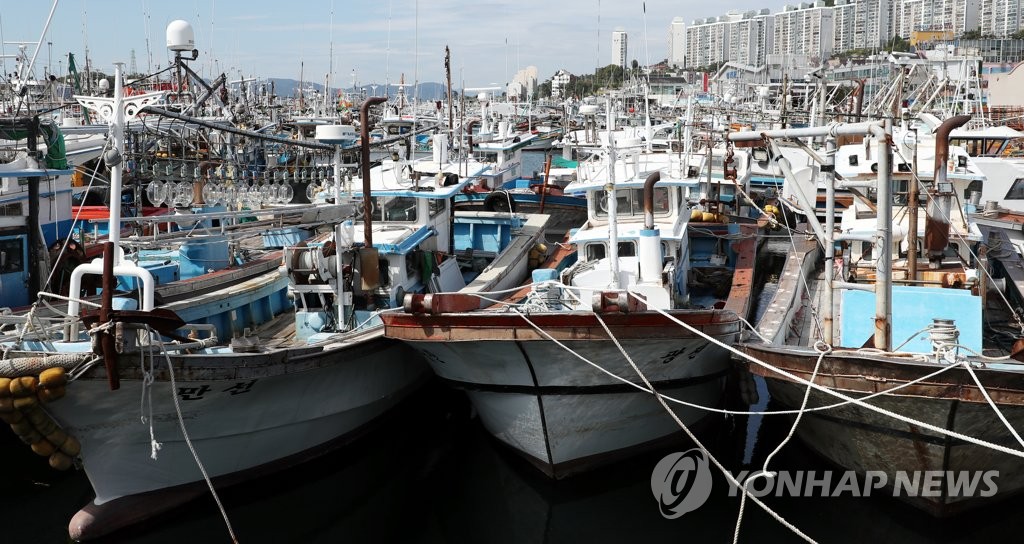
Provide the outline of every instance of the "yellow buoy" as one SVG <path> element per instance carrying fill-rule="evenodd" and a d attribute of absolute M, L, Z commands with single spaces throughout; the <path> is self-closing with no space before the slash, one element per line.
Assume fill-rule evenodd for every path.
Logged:
<path fill-rule="evenodd" d="M 38 408 L 25 411 L 26 419 L 34 426 L 38 428 L 41 425 L 49 418 L 45 412 Z"/>
<path fill-rule="evenodd" d="M 43 416 L 38 422 L 33 421 L 33 425 L 37 431 L 44 435 L 49 435 L 61 429 L 57 424 L 57 423 L 37 407 L 32 410 L 30 414 L 37 412 Z"/>
<path fill-rule="evenodd" d="M 18 397 L 13 400 L 14 407 L 19 410 L 27 410 L 33 407 L 38 405 L 38 400 L 36 396 L 26 396 L 22 397 Z"/>
<path fill-rule="evenodd" d="M 41 434 L 33 428 L 25 435 L 19 435 L 19 439 L 28 446 L 36 442 L 43 440 L 43 435 Z"/>
<path fill-rule="evenodd" d="M 43 439 L 32 444 L 31 447 L 32 451 L 40 456 L 49 457 L 57 450 L 55 446 L 47 440 Z"/>
<path fill-rule="evenodd" d="M 66 386 L 67 380 L 66 373 L 64 369 L 60 367 L 53 367 L 45 370 L 39 375 L 39 383 L 42 387 L 51 388 Z"/>
<path fill-rule="evenodd" d="M 73 461 L 71 457 L 59 451 L 55 451 L 49 458 L 49 463 L 52 468 L 63 471 L 69 469 L 72 465 Z"/>
<path fill-rule="evenodd" d="M 48 388 L 42 388 L 38 390 L 37 395 L 40 401 L 46 403 L 55 401 L 65 396 L 66 392 L 66 388 L 63 385 L 58 387 Z"/>
<path fill-rule="evenodd" d="M 4 377 L 0 379 L 0 398 L 5 398 L 11 395 L 10 389 L 10 385 L 11 379 Z"/>
<path fill-rule="evenodd" d="M 24 397 L 34 395 L 38 384 L 37 378 L 33 376 L 23 376 L 10 381 L 9 387 L 10 393 L 17 397 Z"/>
<path fill-rule="evenodd" d="M 703 214 L 702 210 L 697 209 L 695 209 L 691 211 L 690 221 L 698 222 L 702 220 Z"/>
<path fill-rule="evenodd" d="M 68 436 L 68 438 L 59 448 L 60 451 L 72 457 L 78 456 L 81 452 L 81 447 L 80 443 L 76 438 L 72 436 Z"/>
<path fill-rule="evenodd" d="M 66 442 L 68 438 L 68 434 L 60 429 L 58 429 L 46 435 L 46 439 L 48 440 L 56 446 L 61 447 Z"/>
<path fill-rule="evenodd" d="M 15 410 L 8 413 L 0 412 L 0 420 L 4 421 L 5 423 L 12 424 L 16 423 L 22 420 L 24 416 L 21 412 Z M 13 407 L 13 400 L 12 402 L 12 409 Z"/>
<path fill-rule="evenodd" d="M 27 419 L 23 419 L 23 420 L 10 424 L 12 431 L 19 436 L 24 436 L 28 434 L 34 430 L 33 425 Z"/>
<path fill-rule="evenodd" d="M 13 398 L 9 397 L 0 398 L 0 413 L 9 413 L 14 411 Z"/>
<path fill-rule="evenodd" d="M 714 222 L 716 219 L 715 214 L 710 212 L 702 212 L 702 222 Z"/>

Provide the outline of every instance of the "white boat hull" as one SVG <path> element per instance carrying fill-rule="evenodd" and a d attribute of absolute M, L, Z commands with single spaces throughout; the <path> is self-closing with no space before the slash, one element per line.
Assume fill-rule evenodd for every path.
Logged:
<path fill-rule="evenodd" d="M 384 340 L 379 329 L 357 343 L 333 345 L 324 349 L 304 347 L 267 353 L 211 355 L 207 357 L 172 358 L 176 374 L 175 389 L 184 425 L 207 474 L 217 482 L 230 483 L 323 453 L 347 441 L 414 390 L 426 378 L 427 368 L 412 351 L 398 343 Z M 182 434 L 164 358 L 158 355 L 155 361 L 156 379 L 150 389 L 144 387 L 139 366 L 121 358 L 121 388 L 110 392 L 102 366 L 68 385 L 68 396 L 46 407 L 59 423 L 82 443 L 81 462 L 97 496 L 86 515 L 71 522 L 72 537 L 93 537 L 140 519 L 130 500 L 141 494 L 177 490 L 190 484 L 204 490 L 203 476 Z M 154 460 L 149 431 L 149 416 L 159 448 Z M 144 390 L 152 395 L 152 413 L 147 402 L 140 403 Z M 101 511 L 105 504 L 127 503 L 111 507 L 107 516 Z M 81 527 L 83 519 L 95 526 Z"/>
<path fill-rule="evenodd" d="M 550 476 L 559 478 L 614 460 L 682 432 L 680 428 L 654 397 L 602 372 L 550 341 L 520 342 L 479 341 L 444 343 L 415 343 L 415 347 L 425 354 L 436 374 L 458 387 L 466 390 L 483 424 L 495 437 L 524 454 L 528 460 Z M 729 353 L 701 338 L 663 338 L 647 340 L 624 340 L 622 345 L 660 393 L 698 405 L 715 406 L 720 403 L 729 366 Z M 642 382 L 610 340 L 565 341 L 566 346 L 619 377 L 638 384 Z M 669 403 L 686 426 L 698 424 L 709 412 Z"/>

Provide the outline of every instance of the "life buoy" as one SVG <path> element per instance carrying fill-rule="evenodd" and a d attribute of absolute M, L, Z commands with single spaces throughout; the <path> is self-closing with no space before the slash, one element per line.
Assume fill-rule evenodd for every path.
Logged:
<path fill-rule="evenodd" d="M 489 194 L 484 201 L 484 208 L 489 211 L 496 212 L 516 212 L 516 202 L 507 191 L 494 191 Z"/>

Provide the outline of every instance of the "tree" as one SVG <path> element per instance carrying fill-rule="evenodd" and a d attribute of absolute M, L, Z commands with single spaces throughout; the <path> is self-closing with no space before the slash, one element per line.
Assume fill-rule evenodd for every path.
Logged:
<path fill-rule="evenodd" d="M 975 29 L 964 32 L 961 36 L 962 39 L 980 39 L 982 36 L 980 29 Z"/>
<path fill-rule="evenodd" d="M 547 81 L 540 83 L 537 88 L 537 98 L 543 98 L 550 97 L 552 89 L 552 80 L 547 80 Z"/>
<path fill-rule="evenodd" d="M 1024 40 L 1024 29 L 1021 29 L 1007 37 L 1011 39 Z"/>

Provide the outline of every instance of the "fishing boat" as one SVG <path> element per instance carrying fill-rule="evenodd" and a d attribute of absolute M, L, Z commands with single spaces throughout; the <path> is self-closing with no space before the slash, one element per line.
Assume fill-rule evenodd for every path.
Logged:
<path fill-rule="evenodd" d="M 871 134 L 863 145 L 841 146 L 836 160 L 852 165 L 857 158 L 866 173 L 877 180 L 873 202 L 856 199 L 836 226 L 817 224 L 813 214 L 805 215 L 816 235 L 814 242 L 798 241 L 788 258 L 778 288 L 757 327 L 758 337 L 742 344 L 744 369 L 765 380 L 773 400 L 802 413 L 795 434 L 811 449 L 838 466 L 853 471 L 914 506 L 936 516 L 949 516 L 1019 492 L 1024 484 L 1017 471 L 1024 446 L 1016 430 L 1024 421 L 1024 392 L 1017 331 L 1006 322 L 1021 319 L 1007 299 L 1019 300 L 999 289 L 1015 262 L 978 244 L 991 244 L 966 217 L 961 200 L 972 180 L 966 161 L 950 160 L 949 133 L 970 118 L 957 115 L 937 128 L 933 153 L 934 175 L 915 177 L 916 169 L 899 166 L 916 163 L 887 143 L 892 129 L 879 123 L 734 134 L 730 138 L 755 140 L 807 136 L 828 136 L 831 147 L 837 134 Z M 828 190 L 834 186 L 830 168 L 822 168 Z M 866 176 L 849 175 L 843 183 L 862 184 Z M 891 192 L 904 181 L 906 195 Z M 921 488 L 921 478 L 933 478 L 929 488 Z M 787 183 L 794 183 L 787 166 Z"/>
<path fill-rule="evenodd" d="M 69 234 L 73 221 L 71 210 L 73 164 L 69 163 L 62 143 L 63 139 L 60 128 L 51 121 L 25 117 L 0 119 L 0 154 L 4 161 L 0 166 L 0 206 L 4 211 L 0 224 L 0 306 L 10 308 L 24 306 L 30 302 L 29 291 L 40 288 L 48 272 L 46 247 Z"/>
<path fill-rule="evenodd" d="M 688 190 L 697 191 L 698 181 L 640 169 L 637 161 L 617 160 L 612 146 L 604 164 L 569 187 L 587 195 L 588 221 L 569 238 L 578 258 L 572 266 L 534 270 L 532 287 L 524 301 L 514 300 L 498 309 L 476 311 L 473 297 L 444 294 L 406 297 L 405 312 L 382 315 L 387 337 L 402 340 L 424 355 L 438 377 L 467 392 L 486 429 L 546 474 L 558 479 L 607 463 L 676 437 L 681 429 L 654 397 L 640 386 L 641 379 L 666 396 L 710 407 L 720 401 L 730 364 L 728 353 L 701 335 L 732 343 L 739 337 L 741 316 L 746 316 L 754 257 L 753 228 L 725 222 L 716 213 L 689 209 L 685 195 Z M 672 410 L 687 427 L 707 420 L 705 411 L 673 404 Z M 708 222 L 690 221 L 697 214 Z"/>
<path fill-rule="evenodd" d="M 412 185 L 371 188 L 368 163 L 364 162 L 364 192 L 344 195 L 327 208 L 362 211 L 362 237 L 351 222 L 335 222 L 314 238 L 295 237 L 288 229 L 262 228 L 264 242 L 283 247 L 281 256 L 247 280 L 228 268 L 165 284 L 179 291 L 171 302 L 156 298 L 161 265 L 128 259 L 117 228 L 109 228 L 103 259 L 80 264 L 71 275 L 67 310 L 54 321 L 41 321 L 34 308 L 26 316 L 8 316 L 4 322 L 15 327 L 3 337 L 4 357 L 0 414 L 27 444 L 61 470 L 78 463 L 88 475 L 96 497 L 69 522 L 72 539 L 94 538 L 165 511 L 206 491 L 308 459 L 350 441 L 421 384 L 429 370 L 410 348 L 384 338 L 379 316 L 407 293 L 443 289 L 492 290 L 518 283 L 525 274 L 529 252 L 543 235 L 544 217 L 475 214 L 453 227 L 451 199 L 470 179 L 444 186 L 444 177 Z M 124 119 L 155 98 L 146 94 L 123 98 L 118 67 L 113 100 L 89 99 L 107 105 L 115 149 L 122 150 Z M 196 248 L 180 250 L 204 269 L 223 244 L 218 233 L 196 239 Z M 81 292 L 84 277 L 101 276 L 99 311 Z M 115 296 L 118 280 L 134 283 L 134 296 Z M 119 195 L 121 169 L 115 166 L 111 174 L 111 194 Z M 120 209 L 110 210 L 110 225 L 118 225 Z M 196 216 L 185 219 L 190 224 L 197 223 L 210 219 Z M 372 99 L 362 107 L 365 123 Z"/>

